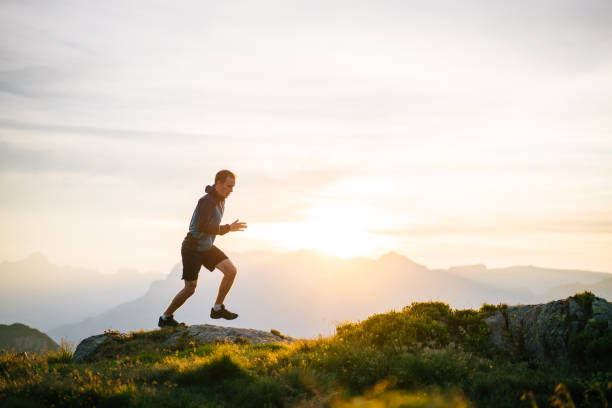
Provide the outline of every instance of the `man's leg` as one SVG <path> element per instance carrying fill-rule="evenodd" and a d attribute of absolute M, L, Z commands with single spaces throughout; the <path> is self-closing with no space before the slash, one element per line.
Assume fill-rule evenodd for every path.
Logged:
<path fill-rule="evenodd" d="M 233 263 L 227 258 L 215 266 L 224 274 L 224 276 L 219 287 L 218 294 L 216 299 L 215 304 L 223 304 L 223 302 L 232 285 L 236 275 L 237 270 Z"/>
<path fill-rule="evenodd" d="M 164 313 L 169 316 L 173 314 L 179 307 L 183 305 L 188 298 L 194 294 L 197 284 L 197 280 L 185 280 L 185 285 L 183 289 L 179 291 L 170 304 Z"/>

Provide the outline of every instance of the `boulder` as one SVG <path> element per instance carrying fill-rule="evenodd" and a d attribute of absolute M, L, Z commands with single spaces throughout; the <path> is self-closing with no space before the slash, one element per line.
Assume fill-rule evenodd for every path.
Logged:
<path fill-rule="evenodd" d="M 246 344 L 283 343 L 289 344 L 297 340 L 288 336 L 274 334 L 271 332 L 253 329 L 217 326 L 206 324 L 194 325 L 190 326 L 183 331 L 175 332 L 164 344 L 169 345 L 173 345 L 179 341 L 193 341 L 197 343 L 209 343 L 222 342 Z"/>
<path fill-rule="evenodd" d="M 498 347 L 510 353 L 513 357 L 530 359 L 542 361 L 564 361 L 568 359 L 568 349 L 570 338 L 588 328 L 596 322 L 601 321 L 607 322 L 608 330 L 612 330 L 612 304 L 604 299 L 598 298 L 588 293 L 573 296 L 563 300 L 559 300 L 543 304 L 512 306 L 500 311 L 485 319 L 491 330 L 490 339 Z"/>
<path fill-rule="evenodd" d="M 608 302 L 604 299 L 600 298 L 595 298 L 592 302 L 592 316 L 590 321 L 589 319 L 589 323 L 592 323 L 592 320 L 597 321 L 607 321 L 608 325 L 608 329 L 612 329 L 612 303 Z"/>
<path fill-rule="evenodd" d="M 102 334 L 89 337 L 80 342 L 75 351 L 73 355 L 73 361 L 78 362 L 83 360 L 95 352 L 99 345 L 105 341 L 109 334 Z"/>
<path fill-rule="evenodd" d="M 204 324 L 202 325 L 195 325 L 184 328 L 175 328 L 169 338 L 162 344 L 172 346 L 178 343 L 185 344 L 193 341 L 195 343 L 214 343 L 221 342 L 225 343 L 248 344 L 281 343 L 289 344 L 298 340 L 281 334 L 275 330 L 268 332 L 260 330 L 242 328 L 226 327 Z M 75 351 L 73 357 L 73 361 L 77 362 L 82 361 L 96 352 L 101 344 L 109 337 L 130 339 L 130 334 L 109 331 L 102 334 L 91 336 L 80 342 Z"/>

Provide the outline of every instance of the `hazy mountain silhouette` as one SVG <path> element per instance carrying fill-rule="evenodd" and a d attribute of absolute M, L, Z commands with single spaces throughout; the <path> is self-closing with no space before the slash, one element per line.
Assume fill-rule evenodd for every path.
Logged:
<path fill-rule="evenodd" d="M 543 295 L 544 299 L 551 300 L 566 297 L 578 292 L 589 291 L 600 297 L 607 299 L 612 299 L 612 277 L 593 284 L 586 284 L 578 282 L 570 284 L 556 286 L 546 291 Z"/>
<path fill-rule="evenodd" d="M 456 308 L 477 308 L 484 303 L 532 304 L 559 298 L 587 289 L 604 298 L 611 298 L 609 290 L 612 275 L 604 273 L 520 266 L 492 269 L 480 264 L 432 270 L 395 252 L 390 252 L 374 260 L 367 258 L 342 259 L 310 250 L 301 250 L 284 253 L 261 251 L 229 254 L 238 269 L 238 276 L 225 304 L 241 315 L 234 325 L 265 330 L 273 328 L 296 337 L 309 337 L 332 333 L 337 323 L 346 319 L 356 320 L 392 309 L 397 309 L 416 301 L 441 300 Z M 0 263 L 1 290 L 0 321 L 21 322 L 40 328 L 59 343 L 63 338 L 76 342 L 90 335 L 110 328 L 124 331 L 155 328 L 159 316 L 184 282 L 180 279 L 182 267 L 180 261 L 164 279 L 155 279 L 154 275 L 125 271 L 110 275 L 80 268 L 60 267 L 52 264 L 39 252 L 21 261 Z M 176 314 L 177 319 L 191 324 L 212 322 L 223 325 L 227 322 L 211 321 L 208 316 L 222 276 L 218 270 L 212 273 L 202 268 L 196 293 Z"/>
<path fill-rule="evenodd" d="M 54 342 L 49 336 L 43 333 L 38 330 L 19 323 L 8 325 L 0 324 L 0 350 L 4 350 L 14 352 L 34 352 L 38 353 L 50 350 L 55 350 L 59 349 L 59 345 Z"/>
<path fill-rule="evenodd" d="M 122 270 L 113 274 L 103 274 L 91 269 L 68 267 L 60 267 L 49 262 L 43 254 L 37 252 L 22 260 L 14 262 L 0 262 L 0 322 L 21 322 L 33 327 L 37 327 L 44 331 L 59 325 L 80 320 L 100 313 L 124 301 L 136 298 L 144 294 L 152 281 L 164 275 L 159 274 L 141 273 L 131 270 Z"/>
<path fill-rule="evenodd" d="M 595 272 L 580 270 L 571 270 L 536 267 L 531 265 L 525 266 L 515 266 L 500 268 L 487 269 L 485 265 L 481 264 L 457 266 L 448 269 L 449 273 L 501 289 L 510 290 L 528 291 L 540 296 L 551 289 L 560 285 L 567 285 L 579 282 L 587 285 L 591 285 L 606 279 L 612 277 L 611 273 Z M 558 300 L 558 296 L 553 298 Z M 574 292 L 567 295 L 574 294 Z"/>
<path fill-rule="evenodd" d="M 273 328 L 296 337 L 311 337 L 319 334 L 332 334 L 337 323 L 346 319 L 363 319 L 375 312 L 380 313 L 393 309 L 399 309 L 415 301 L 441 300 L 457 308 L 478 307 L 484 302 L 493 303 L 505 302 L 513 304 L 534 302 L 534 297 L 528 293 L 499 289 L 455 275 L 443 270 L 432 270 L 392 251 L 374 260 L 363 258 L 342 259 L 307 250 L 285 253 L 257 251 L 229 255 L 239 270 L 237 278 L 225 304 L 240 315 L 239 320 L 231 322 L 244 327 L 266 330 Z M 139 298 L 116 306 L 103 313 L 75 324 L 61 326 L 47 332 L 55 339 L 65 338 L 74 341 L 110 328 L 124 331 L 155 328 L 160 315 L 183 284 L 180 279 L 182 267 L 178 263 L 165 280 L 153 282 L 146 294 Z M 178 320 L 191 324 L 211 322 L 208 316 L 221 278 L 220 272 L 211 273 L 202 268 L 196 293 L 175 315 Z M 214 321 L 214 324 L 226 325 L 225 321 Z"/>

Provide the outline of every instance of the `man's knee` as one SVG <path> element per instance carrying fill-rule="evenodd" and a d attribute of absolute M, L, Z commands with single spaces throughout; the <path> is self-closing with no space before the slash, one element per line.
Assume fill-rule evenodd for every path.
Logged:
<path fill-rule="evenodd" d="M 185 282 L 185 286 L 184 290 L 187 295 L 190 296 L 194 294 L 197 286 L 197 280 L 189 281 L 186 280 Z"/>
<path fill-rule="evenodd" d="M 221 270 L 223 274 L 229 277 L 234 277 L 237 273 L 237 269 L 233 263 L 228 259 L 225 259 L 217 265 L 217 268 Z"/>

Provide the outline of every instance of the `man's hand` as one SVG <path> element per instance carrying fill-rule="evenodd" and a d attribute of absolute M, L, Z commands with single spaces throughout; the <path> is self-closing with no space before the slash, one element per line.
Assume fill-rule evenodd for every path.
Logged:
<path fill-rule="evenodd" d="M 230 231 L 241 231 L 247 228 L 247 224 L 244 222 L 237 222 L 240 220 L 236 219 L 231 225 L 230 223 Z"/>

